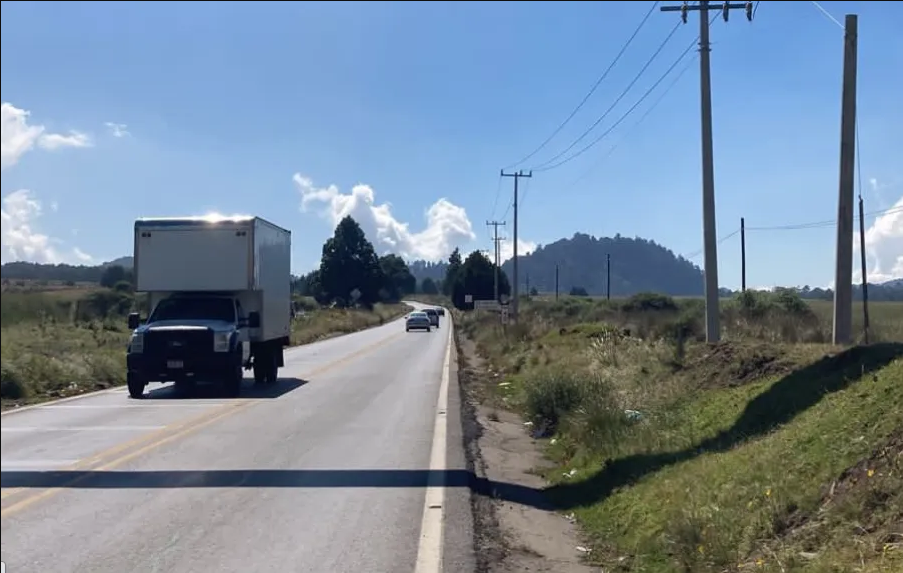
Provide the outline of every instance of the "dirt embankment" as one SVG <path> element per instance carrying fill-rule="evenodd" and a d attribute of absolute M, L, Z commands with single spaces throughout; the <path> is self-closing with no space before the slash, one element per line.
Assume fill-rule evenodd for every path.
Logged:
<path fill-rule="evenodd" d="M 548 464 L 535 440 L 531 438 L 522 420 L 518 415 L 487 405 L 485 400 L 490 378 L 473 342 L 459 332 L 456 337 L 468 464 L 477 477 L 478 489 L 472 495 L 475 535 L 475 547 L 479 573 L 521 573 L 525 572 L 584 573 L 602 571 L 582 563 L 585 551 L 572 520 L 555 512 L 546 500 L 542 490 L 547 483 L 535 471 Z"/>

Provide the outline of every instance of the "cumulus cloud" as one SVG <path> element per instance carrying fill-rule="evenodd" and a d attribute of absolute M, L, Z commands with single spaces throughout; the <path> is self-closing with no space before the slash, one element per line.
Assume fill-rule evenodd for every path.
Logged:
<path fill-rule="evenodd" d="M 109 131 L 112 136 L 118 138 L 128 137 L 130 133 L 126 124 L 110 122 L 105 122 L 104 126 L 105 125 Z"/>
<path fill-rule="evenodd" d="M 903 195 L 885 213 L 877 217 L 865 233 L 865 244 L 868 279 L 870 283 L 880 283 L 895 279 L 903 278 Z M 859 233 L 856 233 L 854 244 L 857 260 L 859 256 Z M 854 265 L 854 281 L 861 281 L 861 273 L 858 269 L 858 265 Z"/>
<path fill-rule="evenodd" d="M 44 125 L 29 125 L 30 112 L 16 107 L 6 101 L 2 105 L 2 169 L 6 169 L 16 164 L 23 155 L 34 149 L 36 145 L 47 150 L 55 150 L 66 147 L 89 147 L 91 143 L 90 137 L 81 132 L 73 131 L 68 134 L 47 133 Z"/>
<path fill-rule="evenodd" d="M 512 258 L 513 258 L 513 240 L 504 240 L 500 242 L 500 264 Z M 536 249 L 537 245 L 535 242 L 528 241 L 518 238 L 518 257 L 520 258 L 531 253 Z"/>
<path fill-rule="evenodd" d="M 9 194 L 3 198 L 0 213 L 3 228 L 0 232 L 0 257 L 4 263 L 19 260 L 25 260 L 42 263 L 57 263 L 70 261 L 91 262 L 91 257 L 77 248 L 62 252 L 56 247 L 60 242 L 35 229 L 35 224 L 42 214 L 42 205 L 32 192 L 26 189 L 20 189 Z M 90 147 L 90 138 L 78 132 L 71 132 L 67 135 L 47 133 L 43 126 L 29 124 L 28 120 L 30 113 L 4 102 L 2 108 L 2 172 L 16 165 L 23 155 L 37 147 L 48 150 L 55 150 L 64 147 Z M 51 210 L 57 210 L 57 204 L 51 203 Z"/>
<path fill-rule="evenodd" d="M 34 224 L 42 214 L 42 205 L 29 190 L 21 189 L 9 194 L 3 198 L 0 210 L 2 245 L 0 257 L 2 263 L 21 260 L 42 263 L 80 262 L 85 263 L 93 261 L 92 257 L 77 248 L 61 252 L 56 246 L 59 242 L 35 229 Z"/>
<path fill-rule="evenodd" d="M 348 214 L 359 223 L 369 239 L 380 254 L 391 252 L 410 260 L 436 261 L 447 258 L 456 247 L 476 239 L 466 210 L 442 197 L 425 211 L 425 228 L 418 232 L 411 231 L 408 224 L 396 220 L 391 211 L 391 205 L 387 203 L 377 204 L 374 190 L 366 184 L 355 185 L 348 194 L 342 194 L 336 186 L 317 187 L 309 177 L 296 173 L 292 178 L 301 196 L 301 211 L 305 212 L 315 209 L 328 220 L 333 227 Z"/>

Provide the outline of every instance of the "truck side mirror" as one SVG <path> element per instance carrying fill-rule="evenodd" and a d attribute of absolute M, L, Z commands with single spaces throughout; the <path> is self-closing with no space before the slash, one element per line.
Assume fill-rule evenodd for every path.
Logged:
<path fill-rule="evenodd" d="M 133 330 L 139 327 L 141 322 L 139 313 L 134 313 L 128 314 L 128 329 Z"/>
<path fill-rule="evenodd" d="M 251 328 L 259 328 L 260 326 L 261 320 L 259 312 L 255 311 L 251 311 L 248 316 L 248 326 Z"/>

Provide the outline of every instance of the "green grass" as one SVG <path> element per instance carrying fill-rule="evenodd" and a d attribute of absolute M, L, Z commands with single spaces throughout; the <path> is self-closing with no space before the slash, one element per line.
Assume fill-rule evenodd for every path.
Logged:
<path fill-rule="evenodd" d="M 126 324 L 126 313 L 142 304 L 129 293 L 120 293 L 102 289 L 56 289 L 43 291 L 31 287 L 28 291 L 5 290 L 0 301 L 2 316 L 2 353 L 0 357 L 0 398 L 3 409 L 49 399 L 74 395 L 124 384 L 126 371 L 125 354 L 129 333 Z M 410 308 L 400 304 L 377 304 L 372 311 L 329 309 L 307 304 L 305 314 L 292 323 L 292 342 L 295 346 L 382 324 L 406 313 Z"/>
<path fill-rule="evenodd" d="M 862 520 L 864 504 L 841 511 L 826 502 L 822 488 L 887 441 L 890 435 L 903 429 L 903 393 L 899 392 L 903 373 L 903 344 L 838 357 L 779 379 L 697 394 L 638 429 L 625 428 L 618 436 L 622 441 L 614 458 L 588 452 L 576 459 L 561 448 L 551 447 L 562 468 L 577 469 L 575 476 L 565 480 L 559 470 L 550 475 L 556 484 L 549 492 L 561 508 L 574 509 L 597 551 L 596 560 L 612 567 L 629 549 L 632 571 L 720 571 L 758 563 L 768 571 L 825 571 L 843 552 L 863 543 L 873 548 L 861 557 L 875 572 L 890 559 L 883 544 L 892 542 L 894 519 L 903 519 L 903 475 L 891 468 L 864 486 L 859 498 L 877 495 L 886 502 L 872 532 L 859 532 L 855 520 L 844 523 L 843 513 Z M 814 539 L 793 535 L 812 518 L 829 524 Z M 867 355 L 880 367 L 875 375 L 858 376 L 858 359 Z M 664 437 L 650 442 L 648 433 L 659 433 Z M 800 557 L 809 550 L 817 557 Z"/>
<path fill-rule="evenodd" d="M 550 498 L 565 512 L 574 512 L 593 549 L 591 559 L 609 571 L 676 572 L 769 571 L 780 572 L 903 571 L 903 304 L 884 303 L 873 306 L 873 337 L 888 342 L 845 350 L 829 344 L 830 306 L 768 297 L 724 302 L 724 342 L 713 347 L 700 343 L 699 302 L 638 297 L 631 301 L 568 300 L 525 302 L 520 323 L 503 329 L 489 313 L 455 313 L 460 332 L 474 340 L 492 369 L 483 393 L 489 403 L 521 412 L 547 440 L 548 455 L 557 465 L 548 473 Z"/>

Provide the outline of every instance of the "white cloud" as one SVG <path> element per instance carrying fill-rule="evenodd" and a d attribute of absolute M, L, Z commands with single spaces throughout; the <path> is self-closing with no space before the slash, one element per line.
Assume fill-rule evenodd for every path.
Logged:
<path fill-rule="evenodd" d="M 108 129 L 113 137 L 119 138 L 128 137 L 130 133 L 126 124 L 110 122 L 105 122 L 105 125 Z"/>
<path fill-rule="evenodd" d="M 513 258 L 513 240 L 506 240 L 500 241 L 500 254 L 501 264 L 510 259 Z M 518 259 L 532 252 L 536 249 L 537 245 L 535 242 L 527 241 L 519 238 L 517 243 L 518 247 Z"/>
<path fill-rule="evenodd" d="M 42 214 L 42 206 L 32 192 L 26 189 L 19 189 L 2 198 L 0 242 L 0 259 L 4 262 L 23 260 L 42 263 L 57 263 L 69 261 L 90 262 L 91 257 L 77 248 L 63 254 L 54 245 L 60 242 L 35 229 L 35 222 Z M 21 157 L 38 146 L 44 149 L 53 150 L 65 147 L 84 147 L 90 145 L 90 138 L 78 132 L 72 132 L 68 135 L 46 133 L 43 126 L 29 125 L 28 120 L 30 113 L 5 102 L 2 105 L 2 171 L 17 164 Z M 59 208 L 55 202 L 49 206 L 54 212 Z"/>
<path fill-rule="evenodd" d="M 81 261 L 79 262 L 89 263 L 93 262 L 94 258 L 77 247 L 73 247 L 73 254 L 77 260 Z"/>
<path fill-rule="evenodd" d="M 895 279 L 903 278 L 903 195 L 885 213 L 878 216 L 870 227 L 866 229 L 865 238 L 867 269 L 867 277 L 870 283 L 879 283 Z M 858 263 L 860 238 L 857 231 L 854 241 L 856 260 L 854 275 L 854 282 L 862 281 Z"/>
<path fill-rule="evenodd" d="M 44 149 L 49 150 L 55 150 L 60 148 L 69 147 L 81 148 L 84 147 L 91 147 L 92 143 L 88 135 L 77 131 L 70 131 L 69 135 L 57 134 L 45 134 L 40 136 L 38 140 L 38 145 Z"/>
<path fill-rule="evenodd" d="M 85 134 L 74 131 L 67 135 L 49 133 L 45 133 L 45 127 L 41 125 L 29 125 L 28 120 L 31 112 L 18 108 L 5 101 L 2 105 L 2 126 L 0 138 L 2 142 L 2 171 L 16 164 L 23 155 L 34 149 L 36 144 L 44 149 L 55 150 L 64 147 L 86 147 L 91 145 L 90 138 Z"/>
<path fill-rule="evenodd" d="M 872 177 L 868 181 L 871 192 L 878 204 L 878 209 L 886 209 L 892 201 L 888 196 L 888 192 L 893 190 L 900 182 L 881 182 L 876 178 Z"/>
<path fill-rule="evenodd" d="M 425 213 L 426 226 L 421 232 L 412 232 L 407 224 L 394 219 L 389 203 L 376 204 L 374 189 L 362 183 L 354 186 L 349 194 L 342 194 L 335 185 L 321 188 L 316 187 L 311 179 L 297 172 L 292 178 L 301 195 L 301 210 L 306 213 L 312 205 L 320 206 L 319 212 L 334 226 L 348 214 L 359 223 L 379 254 L 392 252 L 408 260 L 420 259 L 434 261 L 447 258 L 456 247 L 475 239 L 471 223 L 464 209 L 443 198 L 435 202 Z"/>
<path fill-rule="evenodd" d="M 0 258 L 2 263 L 14 261 L 28 261 L 40 263 L 90 263 L 94 258 L 77 248 L 61 252 L 55 245 L 60 242 L 35 229 L 34 224 L 42 214 L 42 205 L 29 190 L 21 189 L 9 194 L 3 198 L 0 213 L 2 220 Z"/>

